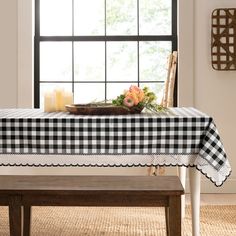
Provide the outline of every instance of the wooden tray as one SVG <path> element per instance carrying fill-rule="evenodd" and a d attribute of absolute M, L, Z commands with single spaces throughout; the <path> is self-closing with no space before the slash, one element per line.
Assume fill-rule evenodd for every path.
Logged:
<path fill-rule="evenodd" d="M 101 104 L 97 105 L 98 104 L 78 104 L 66 105 L 66 107 L 67 111 L 73 114 L 78 115 L 121 115 L 134 114 L 140 114 L 143 108 L 131 108 L 131 109 L 120 106 L 114 106 L 113 104 L 107 103 L 102 105 Z"/>

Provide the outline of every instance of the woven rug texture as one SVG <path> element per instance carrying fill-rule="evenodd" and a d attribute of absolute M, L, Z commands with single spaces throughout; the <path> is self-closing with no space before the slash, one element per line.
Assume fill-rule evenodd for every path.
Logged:
<path fill-rule="evenodd" d="M 96 207 L 40 207 L 33 207 L 32 214 L 32 236 L 101 236 L 166 236 L 165 225 L 164 208 L 149 208 L 145 207 L 131 208 L 122 208 L 114 207 L 110 208 Z M 231 236 L 236 235 L 236 205 L 234 206 L 201 206 L 201 236 Z M 9 236 L 9 230 L 8 207 L 0 207 L 0 236 Z M 186 211 L 186 216 L 183 223 L 182 232 L 182 236 L 191 236 L 191 210 L 188 205 Z"/>

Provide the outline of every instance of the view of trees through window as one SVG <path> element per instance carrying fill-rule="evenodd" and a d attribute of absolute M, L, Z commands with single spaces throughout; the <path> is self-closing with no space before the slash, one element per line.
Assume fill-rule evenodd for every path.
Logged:
<path fill-rule="evenodd" d="M 132 84 L 149 87 L 158 94 L 162 90 L 166 75 L 166 63 L 167 57 L 172 50 L 176 50 L 177 33 L 176 24 L 176 0 L 35 0 L 35 67 L 35 107 L 42 107 L 43 101 L 43 94 L 47 91 L 59 87 L 74 92 L 74 103 L 87 103 L 95 100 L 100 101 L 115 98 Z"/>

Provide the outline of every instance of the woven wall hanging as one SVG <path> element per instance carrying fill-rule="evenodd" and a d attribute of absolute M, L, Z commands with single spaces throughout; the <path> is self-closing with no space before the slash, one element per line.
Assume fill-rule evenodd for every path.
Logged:
<path fill-rule="evenodd" d="M 211 37 L 212 35 L 211 44 L 211 49 L 212 65 L 213 69 L 218 70 L 236 70 L 236 8 L 224 8 L 222 9 L 215 9 L 212 13 L 212 28 Z"/>

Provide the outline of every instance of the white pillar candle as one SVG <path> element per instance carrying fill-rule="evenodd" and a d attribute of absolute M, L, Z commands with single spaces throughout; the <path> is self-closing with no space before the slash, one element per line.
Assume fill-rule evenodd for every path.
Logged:
<path fill-rule="evenodd" d="M 54 93 L 50 92 L 46 92 L 44 95 L 44 111 L 47 112 L 54 112 L 55 110 L 55 102 Z"/>
<path fill-rule="evenodd" d="M 71 92 L 64 92 L 63 96 L 64 94 L 64 104 L 63 111 L 67 111 L 65 105 L 69 105 L 73 104 L 73 93 Z"/>
<path fill-rule="evenodd" d="M 63 89 L 59 88 L 57 88 L 54 90 L 55 94 L 55 101 L 56 111 L 58 111 L 58 112 L 63 110 L 64 108 L 64 95 L 63 97 L 64 92 Z"/>

